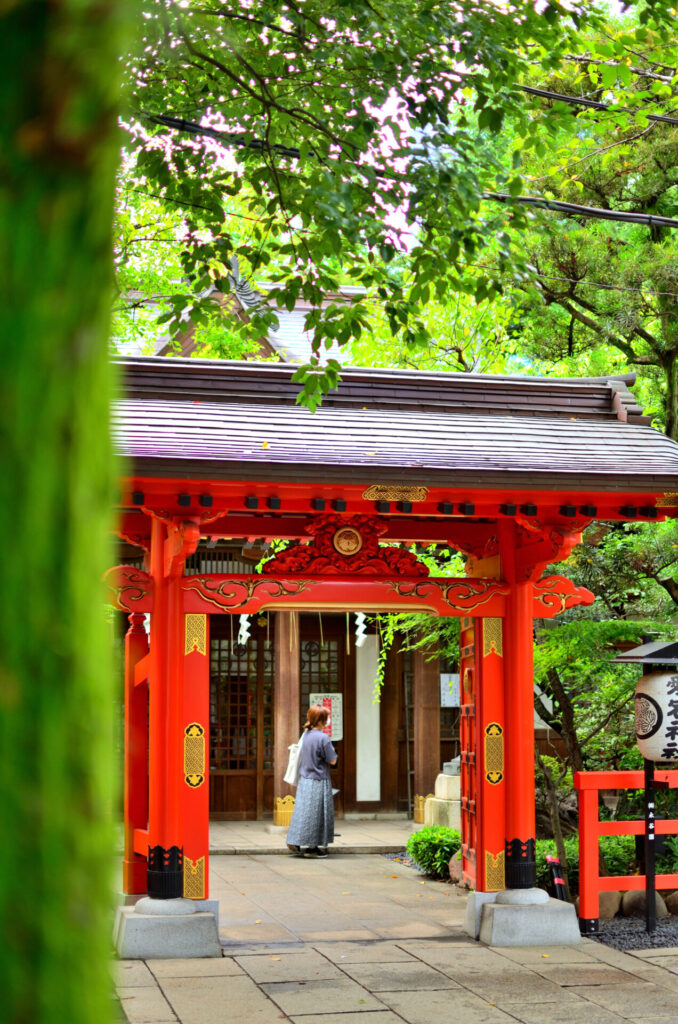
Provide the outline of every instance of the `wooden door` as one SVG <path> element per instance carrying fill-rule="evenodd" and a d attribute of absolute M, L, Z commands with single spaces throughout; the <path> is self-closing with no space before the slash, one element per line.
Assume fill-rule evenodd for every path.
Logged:
<path fill-rule="evenodd" d="M 273 640 L 269 633 L 267 617 L 261 616 L 251 621 L 251 635 L 246 645 L 237 644 L 238 619 L 227 615 L 212 615 L 210 627 L 210 816 L 216 819 L 227 820 L 259 819 L 273 810 Z"/>

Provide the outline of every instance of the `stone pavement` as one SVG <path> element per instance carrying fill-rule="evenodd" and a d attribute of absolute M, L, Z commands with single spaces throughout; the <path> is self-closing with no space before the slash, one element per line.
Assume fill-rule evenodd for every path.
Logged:
<path fill-rule="evenodd" d="M 394 852 L 403 849 L 411 832 L 422 827 L 405 818 L 361 819 L 357 820 L 337 819 L 336 824 L 337 834 L 333 849 L 343 852 L 378 853 Z M 249 854 L 256 853 L 287 854 L 285 842 L 286 828 L 274 829 L 270 822 L 256 821 L 210 821 L 210 854 Z"/>
<path fill-rule="evenodd" d="M 462 932 L 466 895 L 449 885 L 425 879 L 401 863 L 376 855 L 349 856 L 335 851 L 325 861 L 263 855 L 212 857 L 211 896 L 220 898 L 220 930 L 225 957 L 202 960 L 123 961 L 115 964 L 121 1003 L 129 1024 L 275 1024 L 284 1019 L 299 1024 L 524 1024 L 678 1024 L 678 948 L 623 954 L 588 940 L 575 947 L 536 947 L 498 950 L 481 947 Z"/>

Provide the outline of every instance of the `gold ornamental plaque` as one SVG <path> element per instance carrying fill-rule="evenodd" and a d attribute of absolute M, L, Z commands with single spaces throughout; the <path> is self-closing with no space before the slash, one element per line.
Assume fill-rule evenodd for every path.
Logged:
<path fill-rule="evenodd" d="M 361 550 L 363 543 L 363 539 L 359 531 L 352 527 L 346 526 L 338 528 L 333 537 L 333 544 L 337 552 L 346 557 L 354 555 Z"/>

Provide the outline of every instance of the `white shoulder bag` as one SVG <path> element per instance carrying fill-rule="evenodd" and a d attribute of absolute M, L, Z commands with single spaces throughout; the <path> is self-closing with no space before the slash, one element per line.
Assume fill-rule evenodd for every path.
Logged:
<path fill-rule="evenodd" d="M 300 771 L 301 749 L 305 733 L 302 734 L 298 742 L 289 745 L 289 756 L 287 768 L 283 778 L 285 782 L 296 787 L 298 783 Z"/>

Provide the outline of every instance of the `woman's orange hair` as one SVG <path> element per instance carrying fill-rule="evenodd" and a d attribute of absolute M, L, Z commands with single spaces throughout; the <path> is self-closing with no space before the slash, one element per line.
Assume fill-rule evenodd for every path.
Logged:
<path fill-rule="evenodd" d="M 329 715 L 328 709 L 319 705 L 315 704 L 309 707 L 306 721 L 303 728 L 308 729 L 313 728 L 320 724 L 324 726 L 327 722 Z"/>

